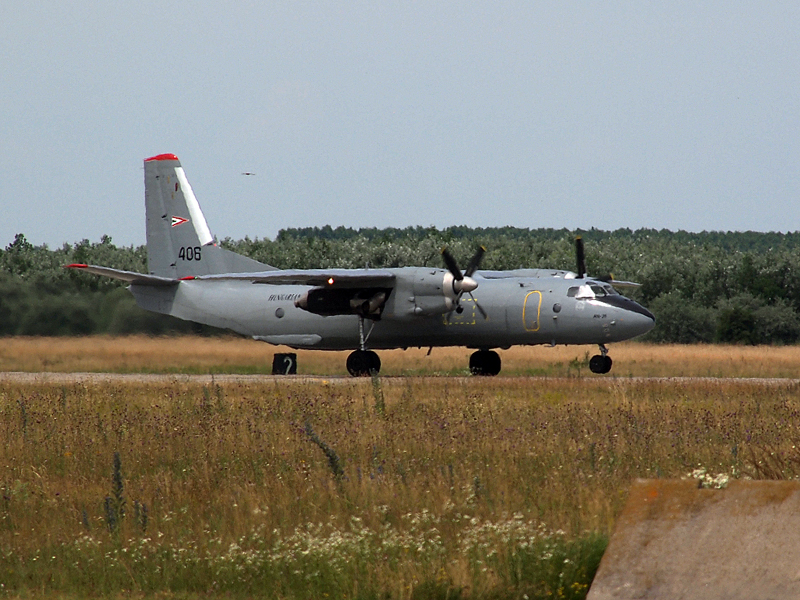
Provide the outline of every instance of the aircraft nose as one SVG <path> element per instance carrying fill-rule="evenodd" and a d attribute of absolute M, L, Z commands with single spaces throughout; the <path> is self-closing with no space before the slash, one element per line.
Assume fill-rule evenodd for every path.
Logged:
<path fill-rule="evenodd" d="M 635 302 L 631 301 L 629 305 L 625 307 L 624 316 L 620 319 L 626 335 L 630 337 L 634 337 L 642 335 L 650 331 L 655 325 L 655 317 L 651 312 L 642 306 Z"/>
<path fill-rule="evenodd" d="M 619 341 L 625 340 L 645 334 L 653 328 L 655 324 L 655 317 L 651 312 L 636 302 L 619 294 L 602 298 L 602 301 L 616 309 L 615 314 L 616 315 L 615 322 L 617 334 Z"/>

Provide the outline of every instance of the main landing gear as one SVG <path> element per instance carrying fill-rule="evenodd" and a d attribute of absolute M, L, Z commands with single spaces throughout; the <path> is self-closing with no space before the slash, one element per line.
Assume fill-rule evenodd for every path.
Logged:
<path fill-rule="evenodd" d="M 366 349 L 366 343 L 372 331 L 372 327 L 365 335 L 364 326 L 364 317 L 359 316 L 359 327 L 360 349 L 353 352 L 348 356 L 346 363 L 347 369 L 351 376 L 356 377 L 366 377 L 376 375 L 380 372 L 381 364 L 379 356 L 373 351 Z M 374 321 L 371 326 L 374 327 Z"/>
<path fill-rule="evenodd" d="M 365 377 L 378 374 L 381 367 L 381 362 L 379 356 L 374 351 L 368 350 L 356 350 L 349 355 L 346 362 L 347 369 L 351 376 L 358 377 Z"/>
<path fill-rule="evenodd" d="M 490 350 L 480 350 L 475 352 L 470 356 L 469 365 L 470 372 L 474 375 L 485 376 L 496 376 L 501 371 L 501 359 L 497 352 Z"/>
<path fill-rule="evenodd" d="M 608 355 L 608 349 L 601 343 L 599 347 L 601 354 L 592 356 L 589 362 L 589 367 L 592 372 L 598 374 L 605 374 L 610 372 L 613 363 L 611 358 Z"/>
<path fill-rule="evenodd" d="M 379 356 L 372 350 L 361 349 L 353 352 L 348 356 L 346 363 L 347 369 L 351 376 L 358 377 L 364 377 L 376 375 L 380 372 L 381 364 Z M 497 376 L 501 369 L 501 359 L 497 352 L 490 350 L 475 351 L 470 357 L 469 364 L 470 373 L 477 376 Z"/>

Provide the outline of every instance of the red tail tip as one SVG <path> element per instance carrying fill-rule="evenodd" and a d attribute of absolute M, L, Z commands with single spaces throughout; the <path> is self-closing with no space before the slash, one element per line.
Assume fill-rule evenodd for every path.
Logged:
<path fill-rule="evenodd" d="M 161 154 L 145 159 L 145 162 L 156 161 L 166 160 L 170 160 L 179 161 L 178 157 L 174 154 Z"/>

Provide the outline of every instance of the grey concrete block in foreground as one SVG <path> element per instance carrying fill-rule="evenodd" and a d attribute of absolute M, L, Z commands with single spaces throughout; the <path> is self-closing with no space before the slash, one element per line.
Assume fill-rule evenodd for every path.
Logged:
<path fill-rule="evenodd" d="M 731 481 L 726 489 L 699 489 L 697 480 L 637 480 L 632 486 L 628 501 L 619 519 L 588 596 L 588 600 L 659 599 L 747 600 L 800 599 L 800 481 Z"/>

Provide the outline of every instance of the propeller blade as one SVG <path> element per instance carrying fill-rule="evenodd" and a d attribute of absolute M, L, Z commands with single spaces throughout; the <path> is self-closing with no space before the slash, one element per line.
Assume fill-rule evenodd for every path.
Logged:
<path fill-rule="evenodd" d="M 486 252 L 486 248 L 480 245 L 476 253 L 470 260 L 468 264 L 465 272 L 465 276 L 470 277 L 479 267 L 485 252 Z"/>
<path fill-rule="evenodd" d="M 456 262 L 454 258 L 449 252 L 447 248 L 443 248 L 441 252 L 443 258 L 446 266 L 448 270 L 453 276 L 456 281 L 460 281 L 463 279 L 463 275 Z"/>
<path fill-rule="evenodd" d="M 641 287 L 642 284 L 636 282 L 626 281 L 613 279 L 605 282 L 610 284 L 616 288 L 636 288 Z"/>
<path fill-rule="evenodd" d="M 612 286 L 619 287 L 625 287 L 632 288 L 641 287 L 641 284 L 634 282 L 628 281 L 618 280 L 614 278 L 613 274 L 610 273 L 602 277 L 594 278 L 600 281 L 611 284 Z"/>
<path fill-rule="evenodd" d="M 575 240 L 576 252 L 577 268 L 578 270 L 576 279 L 581 279 L 585 277 L 586 273 L 585 254 L 584 249 L 584 245 L 583 240 L 581 236 L 576 236 Z"/>
<path fill-rule="evenodd" d="M 482 316 L 483 316 L 484 320 L 488 320 L 488 315 L 486 312 L 473 296 L 471 292 L 469 294 L 473 301 L 475 305 L 478 309 Z"/>

